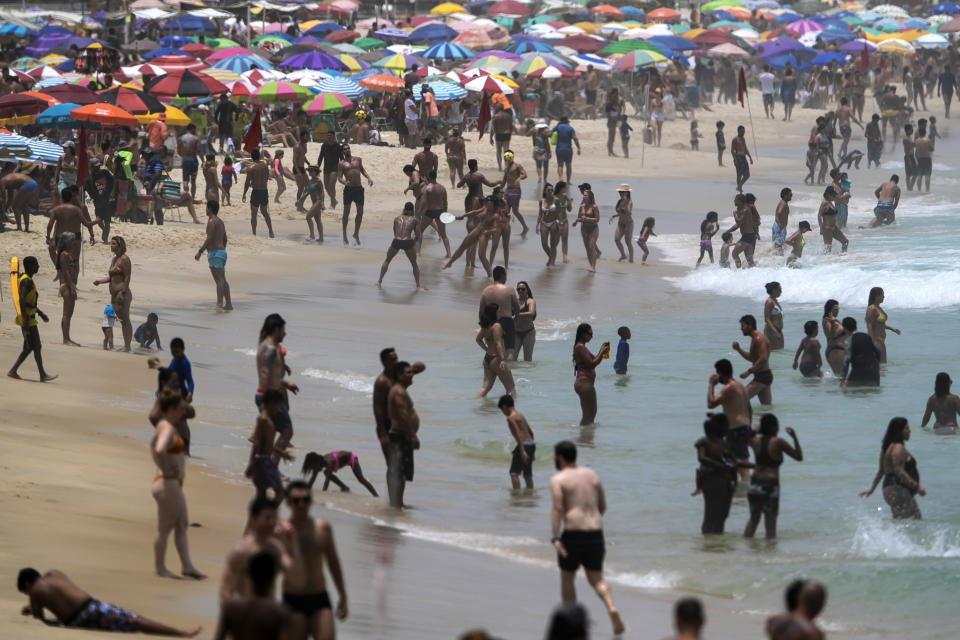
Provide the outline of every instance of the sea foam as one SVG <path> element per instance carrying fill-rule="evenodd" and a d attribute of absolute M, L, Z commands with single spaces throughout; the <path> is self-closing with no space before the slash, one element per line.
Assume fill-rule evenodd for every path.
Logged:
<path fill-rule="evenodd" d="M 371 376 L 349 372 L 337 372 L 313 368 L 309 368 L 301 372 L 301 375 L 334 383 L 344 389 L 355 392 L 360 393 L 372 394 L 373 388 L 373 382 Z"/>

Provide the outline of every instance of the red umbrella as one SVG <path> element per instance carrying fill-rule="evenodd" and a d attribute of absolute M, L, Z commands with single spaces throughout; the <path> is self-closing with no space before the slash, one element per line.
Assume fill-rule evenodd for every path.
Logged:
<path fill-rule="evenodd" d="M 333 31 L 326 35 L 324 39 L 328 42 L 332 44 L 352 43 L 355 40 L 359 38 L 361 34 L 355 31 L 349 30 L 341 30 L 337 31 Z"/>
<path fill-rule="evenodd" d="M 48 107 L 48 101 L 41 98 L 20 94 L 9 94 L 4 96 L 0 97 L 0 117 L 10 117 L 20 115 L 30 115 L 35 114 Z"/>
<path fill-rule="evenodd" d="M 490 15 L 506 15 L 521 16 L 525 17 L 530 15 L 530 10 L 524 5 L 514 0 L 501 0 L 487 8 L 486 13 Z"/>
<path fill-rule="evenodd" d="M 695 36 L 691 41 L 704 48 L 709 48 L 717 45 L 729 43 L 737 46 L 737 41 L 730 33 L 717 29 L 711 29 Z"/>
<path fill-rule="evenodd" d="M 170 72 L 187 69 L 195 71 L 208 67 L 205 63 L 189 55 L 167 55 L 154 58 L 149 62 Z"/>
<path fill-rule="evenodd" d="M 193 57 L 200 59 L 204 59 L 213 53 L 213 48 L 200 43 L 194 42 L 178 48 Z"/>
<path fill-rule="evenodd" d="M 45 94 L 52 96 L 65 103 L 72 103 L 82 105 L 94 104 L 100 101 L 99 97 L 95 93 L 84 87 L 68 83 L 47 87 L 44 91 Z"/>
<path fill-rule="evenodd" d="M 138 126 L 138 121 L 129 113 L 121 108 L 105 103 L 98 103 L 80 107 L 70 112 L 71 116 L 74 120 L 99 123 L 103 125 L 124 126 L 135 128 Z"/>
<path fill-rule="evenodd" d="M 581 53 L 595 53 L 605 46 L 606 42 L 589 36 L 580 34 L 567 37 L 559 40 L 551 41 L 551 46 L 564 46 L 575 50 Z"/>
<path fill-rule="evenodd" d="M 159 96 L 203 97 L 226 93 L 230 90 L 221 82 L 205 74 L 200 74 L 187 70 L 179 70 L 156 78 L 148 83 L 144 88 L 148 94 Z"/>
<path fill-rule="evenodd" d="M 26 73 L 17 69 L 11 67 L 7 70 L 12 73 L 18 81 L 26 86 L 30 86 L 37 81 L 37 80 Z"/>

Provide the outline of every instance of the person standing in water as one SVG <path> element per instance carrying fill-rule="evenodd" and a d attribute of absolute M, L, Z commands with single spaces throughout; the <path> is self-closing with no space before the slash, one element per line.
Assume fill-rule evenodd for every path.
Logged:
<path fill-rule="evenodd" d="M 823 238 L 824 248 L 824 252 L 828 254 L 832 253 L 832 243 L 834 239 L 838 240 L 841 244 L 841 254 L 845 254 L 849 245 L 849 241 L 840 230 L 838 222 L 838 211 L 835 206 L 835 202 L 838 197 L 836 190 L 831 186 L 827 186 L 824 192 L 823 198 L 818 211 L 818 221 L 820 232 Z"/>
<path fill-rule="evenodd" d="M 550 488 L 553 504 L 551 515 L 551 543 L 556 550 L 561 576 L 561 595 L 564 602 L 571 603 L 576 601 L 575 580 L 577 570 L 583 566 L 588 581 L 605 605 L 612 624 L 614 635 L 620 635 L 626 630 L 613 601 L 611 591 L 603 576 L 603 562 L 605 554 L 605 544 L 602 526 L 602 519 L 606 512 L 606 502 L 603 487 L 597 476 L 592 470 L 576 465 L 577 453 L 576 445 L 568 440 L 555 444 L 555 465 L 558 472 L 550 479 Z"/>
<path fill-rule="evenodd" d="M 791 268 L 799 268 L 797 262 L 802 258 L 803 250 L 805 246 L 805 242 L 803 235 L 811 230 L 810 223 L 802 219 L 798 224 L 798 229 L 786 239 L 785 244 L 791 247 L 791 253 L 787 257 L 785 265 Z"/>
<path fill-rule="evenodd" d="M 567 215 L 572 211 L 572 200 L 569 196 L 568 189 L 568 182 L 560 181 L 554 185 L 554 195 L 560 220 L 559 225 L 560 237 L 563 259 L 563 263 L 568 263 L 568 244 L 569 228 L 570 226 Z"/>
<path fill-rule="evenodd" d="M 921 519 L 921 513 L 915 499 L 916 495 L 925 496 L 926 492 L 921 484 L 916 461 L 905 448 L 905 443 L 909 440 L 911 432 L 907 419 L 902 417 L 894 417 L 889 423 L 883 439 L 878 471 L 869 490 L 861 493 L 861 497 L 869 497 L 883 480 L 883 497 L 891 509 L 893 519 Z"/>
<path fill-rule="evenodd" d="M 711 264 L 714 264 L 714 259 L 712 241 L 712 237 L 719 231 L 718 214 L 716 211 L 711 211 L 706 214 L 705 220 L 701 222 L 700 229 L 700 254 L 696 266 L 699 267 L 705 255 L 709 255 Z"/>
<path fill-rule="evenodd" d="M 208 265 L 216 287 L 216 309 L 233 310 L 229 285 L 225 278 L 227 236 L 224 223 L 218 214 L 220 205 L 216 199 L 207 201 L 206 211 L 208 219 L 205 240 L 195 255 L 195 260 L 199 261 L 204 251 L 208 252 Z"/>
<path fill-rule="evenodd" d="M 514 398 L 508 394 L 502 396 L 498 402 L 498 408 L 507 419 L 507 424 L 511 435 L 517 443 L 512 453 L 512 459 L 509 473 L 513 489 L 520 489 L 520 478 L 522 474 L 527 489 L 533 489 L 532 463 L 535 457 L 536 446 L 533 433 L 524 415 L 517 411 L 516 412 Z"/>
<path fill-rule="evenodd" d="M 389 440 L 388 433 L 390 429 L 390 422 L 387 401 L 390 389 L 396 381 L 395 374 L 395 366 L 399 359 L 394 348 L 388 347 L 380 351 L 380 359 L 383 369 L 375 380 L 373 387 L 373 410 L 376 427 L 376 434 L 384 456 L 385 462 L 388 462 L 389 448 Z M 414 375 L 425 372 L 425 364 L 421 362 L 415 362 L 410 366 Z"/>
<path fill-rule="evenodd" d="M 880 305 L 885 299 L 883 288 L 878 287 L 872 287 L 869 293 L 865 320 L 868 334 L 873 340 L 880 353 L 880 364 L 887 363 L 887 356 L 885 342 L 886 332 L 891 331 L 897 335 L 901 335 L 901 331 L 887 324 L 888 316 Z"/>
<path fill-rule="evenodd" d="M 410 202 L 406 202 L 402 214 L 394 219 L 393 227 L 394 237 L 389 247 L 376 284 L 378 288 L 382 286 L 382 282 L 390 263 L 400 251 L 404 252 L 411 264 L 417 290 L 426 290 L 421 286 L 420 271 L 417 263 L 416 242 L 420 235 L 417 222 L 414 213 L 414 205 Z"/>
<path fill-rule="evenodd" d="M 589 272 L 594 273 L 596 269 L 596 263 L 600 253 L 597 247 L 597 239 L 599 235 L 599 229 L 598 225 L 600 218 L 599 209 L 596 203 L 595 198 L 589 183 L 584 183 L 578 186 L 583 198 L 578 215 L 572 225 L 576 227 L 578 223 L 582 223 L 581 234 L 590 267 Z"/>
<path fill-rule="evenodd" d="M 799 369 L 803 376 L 809 378 L 820 378 L 823 376 L 821 368 L 822 366 L 822 359 L 820 353 L 820 344 L 817 338 L 818 329 L 816 321 L 811 320 L 806 322 L 804 326 L 805 337 L 801 341 L 794 358 L 793 365 L 794 370 Z"/>
<path fill-rule="evenodd" d="M 857 332 L 857 323 L 853 318 L 845 317 L 842 322 L 843 329 L 848 337 L 843 367 L 841 377 L 841 386 L 880 386 L 880 351 L 871 337 L 865 333 Z"/>
<path fill-rule="evenodd" d="M 525 281 L 518 281 L 516 288 L 518 300 L 520 306 L 515 318 L 516 341 L 513 360 L 517 360 L 522 348 L 524 361 L 532 361 L 532 355 L 536 340 L 536 328 L 534 323 L 537 315 L 536 304 L 529 284 Z"/>
<path fill-rule="evenodd" d="M 953 435 L 958 433 L 958 415 L 960 415 L 960 397 L 950 393 L 952 381 L 948 373 L 941 372 L 936 375 L 934 393 L 928 399 L 921 425 L 925 429 L 931 417 L 935 415 L 934 432 L 939 435 Z"/>
<path fill-rule="evenodd" d="M 752 164 L 753 160 L 746 143 L 745 138 L 745 127 L 741 125 L 737 129 L 737 136 L 731 141 L 731 152 L 736 172 L 736 190 L 741 193 L 743 192 L 743 186 L 750 177 L 750 171 L 748 163 Z"/>
<path fill-rule="evenodd" d="M 516 331 L 514 319 L 520 309 L 519 299 L 514 289 L 506 284 L 507 270 L 502 266 L 498 266 L 493 269 L 493 283 L 484 288 L 481 294 L 479 305 L 479 313 L 481 317 L 490 305 L 496 306 L 497 317 L 495 321 L 501 325 L 503 336 L 503 346 L 511 355 L 516 345 Z"/>
<path fill-rule="evenodd" d="M 789 203 L 792 199 L 792 191 L 788 188 L 783 188 L 780 194 L 780 201 L 776 207 L 775 216 L 775 220 L 772 226 L 772 241 L 777 255 L 783 255 L 787 235 L 790 209 L 789 208 Z"/>
<path fill-rule="evenodd" d="M 539 205 L 539 213 L 536 225 L 536 232 L 541 236 L 541 245 L 548 258 L 546 265 L 548 269 L 552 269 L 555 265 L 557 254 L 557 248 L 561 240 L 559 227 L 560 223 L 560 212 L 555 198 L 553 185 L 546 183 L 543 188 L 542 195 Z"/>
<path fill-rule="evenodd" d="M 844 330 L 838 317 L 839 311 L 839 302 L 830 298 L 824 305 L 824 314 L 822 320 L 822 327 L 826 343 L 824 357 L 830 366 L 835 376 L 839 376 L 842 374 L 846 348 L 846 342 L 849 337 Z"/>
<path fill-rule="evenodd" d="M 389 449 L 387 472 L 387 482 L 390 506 L 399 509 L 405 508 L 404 499 L 405 484 L 414 480 L 414 451 L 420 448 L 420 442 L 417 435 L 420 427 L 420 420 L 408 391 L 413 381 L 414 371 L 409 362 L 401 361 L 394 366 L 394 383 L 387 396 L 388 421 L 390 425 L 388 433 Z"/>
<path fill-rule="evenodd" d="M 779 282 L 774 281 L 766 284 L 765 286 L 768 297 L 764 305 L 764 334 L 768 341 L 770 346 L 770 351 L 784 349 L 783 322 L 782 308 L 778 300 L 782 292 L 781 286 Z"/>
<path fill-rule="evenodd" d="M 483 379 L 482 385 L 477 394 L 478 398 L 487 396 L 495 381 L 498 377 L 508 395 L 515 395 L 515 385 L 507 361 L 507 350 L 504 345 L 503 337 L 504 333 L 502 326 L 497 320 L 498 304 L 487 304 L 480 315 L 479 323 L 480 327 L 476 337 L 476 343 L 484 352 L 484 357 L 482 365 Z"/>
<path fill-rule="evenodd" d="M 755 317 L 751 315 L 746 315 L 740 318 L 740 324 L 742 335 L 751 337 L 751 342 L 749 352 L 745 352 L 736 341 L 732 343 L 732 348 L 753 365 L 739 376 L 744 379 L 753 374 L 753 380 L 746 386 L 748 398 L 757 395 L 762 405 L 768 405 L 772 403 L 771 386 L 774 378 L 769 363 L 770 346 L 767 338 L 757 330 Z"/>
<path fill-rule="evenodd" d="M 756 464 L 750 479 L 747 495 L 750 508 L 750 516 L 743 535 L 748 538 L 752 538 L 763 515 L 766 538 L 771 539 L 776 537 L 776 531 L 780 493 L 779 468 L 784 459 L 784 455 L 791 457 L 799 462 L 803 460 L 803 452 L 794 430 L 790 427 L 786 427 L 785 432 L 792 438 L 793 445 L 778 436 L 779 422 L 774 414 L 766 414 L 761 417 L 759 431 L 753 433 L 749 444 L 754 451 Z"/>
<path fill-rule="evenodd" d="M 591 325 L 583 323 L 577 327 L 573 355 L 575 377 L 574 388 L 575 393 L 579 396 L 582 414 L 580 425 L 584 426 L 593 424 L 597 413 L 597 399 L 595 387 L 596 368 L 605 357 L 609 357 L 610 346 L 609 342 L 604 342 L 597 354 L 591 353 L 585 344 L 593 338 L 593 331 Z"/>
<path fill-rule="evenodd" d="M 726 415 L 710 413 L 704 424 L 704 435 L 694 443 L 699 465 L 696 476 L 697 493 L 703 493 L 704 509 L 701 530 L 702 535 L 723 534 L 737 481 L 737 461 L 726 440 L 729 427 L 729 421 Z"/>
<path fill-rule="evenodd" d="M 895 213 L 900 201 L 901 191 L 899 184 L 899 175 L 893 174 L 889 181 L 883 183 L 874 191 L 878 201 L 874 211 L 876 217 L 875 222 L 870 226 L 878 226 L 882 224 L 888 225 L 895 221 Z"/>
<path fill-rule="evenodd" d="M 633 205 L 631 197 L 631 187 L 626 184 L 622 184 L 617 187 L 619 199 L 615 207 L 615 212 L 610 218 L 608 223 L 612 223 L 616 218 L 617 226 L 614 235 L 614 241 L 620 254 L 619 262 L 627 260 L 632 264 L 634 255 L 631 241 L 634 225 L 632 215 Z M 629 257 L 624 252 L 621 240 L 625 241 Z"/>
<path fill-rule="evenodd" d="M 728 422 L 728 428 L 724 430 L 724 436 L 735 459 L 742 462 L 749 463 L 749 453 L 748 442 L 752 433 L 752 409 L 746 387 L 734 378 L 732 363 L 726 359 L 715 361 L 715 373 L 708 379 L 707 406 L 710 410 L 721 406 Z M 740 475 L 744 481 L 749 480 L 749 472 L 745 466 L 741 466 Z M 714 390 L 717 384 L 723 385 L 719 392 L 715 394 Z M 731 429 L 729 425 L 735 425 Z"/>

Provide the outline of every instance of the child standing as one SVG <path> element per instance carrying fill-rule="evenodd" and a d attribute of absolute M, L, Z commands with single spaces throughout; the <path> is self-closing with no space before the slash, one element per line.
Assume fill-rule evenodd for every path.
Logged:
<path fill-rule="evenodd" d="M 619 131 L 623 153 L 625 158 L 629 158 L 629 152 L 628 145 L 630 138 L 630 132 L 633 130 L 631 126 L 628 122 L 626 113 L 620 116 Z"/>
<path fill-rule="evenodd" d="M 711 264 L 714 264 L 714 259 L 712 245 L 712 237 L 719 231 L 718 214 L 716 211 L 711 211 L 706 214 L 705 220 L 701 222 L 700 231 L 700 255 L 695 266 L 699 267 L 705 254 L 709 255 Z"/>
<path fill-rule="evenodd" d="M 631 337 L 631 333 L 629 328 L 625 326 L 621 326 L 618 330 L 619 340 L 614 366 L 615 373 L 622 375 L 627 373 L 627 368 L 629 357 L 629 345 L 628 341 Z"/>
<path fill-rule="evenodd" d="M 134 337 L 141 348 L 149 348 L 154 341 L 158 351 L 162 349 L 161 343 L 157 327 L 159 319 L 157 313 L 149 313 L 146 322 L 140 325 L 135 332 Z"/>
<path fill-rule="evenodd" d="M 794 370 L 799 369 L 802 375 L 807 378 L 822 377 L 822 368 L 821 346 L 817 339 L 818 331 L 818 322 L 811 320 L 804 324 L 805 337 L 801 341 L 794 358 L 793 365 Z"/>
<path fill-rule="evenodd" d="M 233 164 L 233 160 L 229 155 L 224 158 L 223 166 L 221 169 L 221 205 L 231 206 L 230 197 L 230 191 L 232 186 L 237 182 L 237 178 Z"/>
<path fill-rule="evenodd" d="M 786 239 L 785 244 L 791 247 L 791 252 L 786 261 L 786 266 L 796 268 L 797 266 L 795 263 L 802 257 L 803 249 L 805 245 L 803 234 L 811 230 L 810 223 L 804 220 L 798 223 L 798 230 L 792 234 Z"/>
<path fill-rule="evenodd" d="M 277 188 L 274 200 L 275 204 L 279 204 L 279 197 L 286 189 L 285 178 L 295 179 L 290 171 L 283 166 L 282 161 L 284 154 L 283 150 L 276 150 L 272 163 L 273 171 L 273 176 L 277 182 Z"/>
<path fill-rule="evenodd" d="M 509 472 L 513 489 L 521 489 L 519 478 L 523 474 L 527 490 L 534 488 L 532 473 L 532 464 L 535 457 L 536 446 L 534 440 L 534 435 L 525 418 L 522 414 L 515 410 L 513 397 L 509 395 L 503 395 L 498 402 L 498 407 L 507 418 L 508 427 L 517 444 L 512 453 L 512 460 Z"/>
<path fill-rule="evenodd" d="M 117 320 L 117 317 L 112 306 L 113 305 L 107 305 L 104 310 L 104 314 L 101 323 L 102 330 L 104 335 L 103 348 L 105 350 L 114 350 L 113 328 Z"/>
<path fill-rule="evenodd" d="M 172 359 L 167 368 L 177 373 L 180 393 L 188 402 L 192 402 L 192 395 L 194 391 L 194 382 L 192 376 L 192 370 L 190 362 L 185 355 L 185 342 L 178 337 L 171 340 L 170 345 L 170 350 Z"/>
<path fill-rule="evenodd" d="M 637 243 L 643 252 L 641 264 L 645 264 L 649 253 L 646 243 L 650 236 L 657 236 L 654 232 L 655 219 L 653 217 L 649 217 L 644 220 Z"/>
<path fill-rule="evenodd" d="M 940 138 L 936 126 L 936 119 L 933 115 L 929 119 L 929 139 L 931 143 L 931 152 L 935 151 L 936 138 Z"/>
<path fill-rule="evenodd" d="M 716 132 L 716 141 L 718 157 L 718 162 L 719 166 L 723 166 L 722 160 L 723 154 L 726 148 L 725 139 L 723 131 L 724 125 L 724 121 L 718 121 L 716 124 L 717 131 Z"/>
<path fill-rule="evenodd" d="M 702 136 L 698 130 L 698 124 L 696 120 L 692 120 L 690 124 L 690 143 L 692 151 L 699 151 L 699 140 Z"/>
<path fill-rule="evenodd" d="M 723 242 L 720 253 L 718 264 L 721 268 L 730 268 L 729 258 L 731 249 L 735 244 L 733 241 L 733 236 L 731 232 L 724 232 L 721 237 Z"/>

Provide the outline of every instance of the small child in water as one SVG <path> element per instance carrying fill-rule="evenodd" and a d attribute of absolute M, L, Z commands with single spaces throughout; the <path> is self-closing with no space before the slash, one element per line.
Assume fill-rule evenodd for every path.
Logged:
<path fill-rule="evenodd" d="M 629 357 L 629 345 L 628 340 L 631 339 L 631 332 L 629 328 L 625 326 L 621 326 L 618 330 L 618 334 L 620 338 L 617 349 L 614 369 L 616 373 L 622 375 L 627 373 L 627 368 Z"/>
<path fill-rule="evenodd" d="M 714 258 L 712 244 L 712 237 L 719 231 L 718 214 L 716 211 L 711 211 L 706 214 L 705 220 L 700 224 L 700 255 L 695 266 L 699 267 L 703 259 L 705 254 L 709 255 L 711 264 L 714 264 Z"/>
<path fill-rule="evenodd" d="M 799 369 L 802 375 L 807 378 L 823 377 L 822 368 L 821 346 L 817 339 L 818 331 L 818 323 L 813 320 L 805 322 L 804 327 L 805 336 L 801 341 L 794 358 L 793 369 L 795 370 Z"/>
<path fill-rule="evenodd" d="M 805 244 L 803 234 L 811 230 L 810 223 L 804 220 L 798 223 L 798 230 L 789 236 L 785 241 L 785 245 L 791 247 L 791 252 L 786 261 L 786 266 L 793 268 L 797 268 L 796 262 L 801 258 Z"/>
<path fill-rule="evenodd" d="M 145 323 L 139 325 L 134 334 L 134 338 L 139 344 L 140 348 L 149 348 L 154 341 L 158 350 L 163 350 L 157 328 L 159 318 L 156 313 L 149 313 Z"/>
<path fill-rule="evenodd" d="M 653 217 L 649 217 L 644 220 L 637 242 L 643 253 L 641 261 L 641 264 L 645 264 L 649 253 L 646 243 L 651 236 L 656 236 L 653 230 L 655 225 L 655 220 Z"/>
<path fill-rule="evenodd" d="M 358 456 L 354 452 L 343 450 L 336 450 L 323 455 L 314 452 L 306 453 L 301 471 L 304 475 L 311 473 L 311 477 L 308 483 L 311 489 L 321 471 L 325 474 L 325 479 L 322 490 L 326 491 L 331 481 L 335 484 L 344 492 L 349 492 L 349 488 L 334 475 L 341 469 L 347 467 L 351 468 L 356 478 L 374 497 L 378 497 L 376 490 L 365 478 L 360 467 Z"/>
<path fill-rule="evenodd" d="M 107 305 L 104 310 L 104 314 L 101 323 L 102 331 L 104 336 L 103 345 L 103 350 L 113 350 L 114 348 L 113 328 L 117 320 L 117 317 L 112 306 L 113 305 Z"/>
<path fill-rule="evenodd" d="M 502 396 L 498 402 L 498 407 L 507 419 L 507 424 L 511 434 L 517 443 L 512 453 L 512 459 L 509 473 L 513 489 L 520 489 L 520 475 L 524 477 L 526 488 L 530 489 L 534 488 L 532 473 L 532 464 L 535 457 L 536 446 L 533 433 L 525 417 L 515 409 L 513 397 L 507 394 Z"/>
<path fill-rule="evenodd" d="M 223 165 L 221 169 L 221 205 L 231 206 L 230 197 L 230 191 L 232 186 L 237 182 L 237 178 L 233 164 L 233 160 L 229 155 L 224 158 Z"/>
<path fill-rule="evenodd" d="M 721 237 L 723 242 L 720 253 L 718 264 L 721 268 L 730 268 L 729 258 L 731 249 L 735 244 L 733 241 L 733 236 L 731 232 L 724 232 Z"/>
<path fill-rule="evenodd" d="M 935 151 L 936 138 L 940 138 L 943 137 L 938 135 L 936 124 L 936 119 L 933 115 L 929 119 L 929 133 L 928 137 L 931 143 L 931 152 Z"/>
<path fill-rule="evenodd" d="M 703 138 L 702 137 L 698 130 L 698 124 L 696 120 L 692 120 L 690 124 L 690 141 L 691 149 L 695 151 L 699 151 L 699 138 Z"/>
<path fill-rule="evenodd" d="M 629 158 L 629 152 L 628 145 L 630 138 L 630 133 L 633 129 L 628 122 L 626 113 L 620 116 L 619 132 L 622 146 L 622 150 L 625 158 Z"/>

